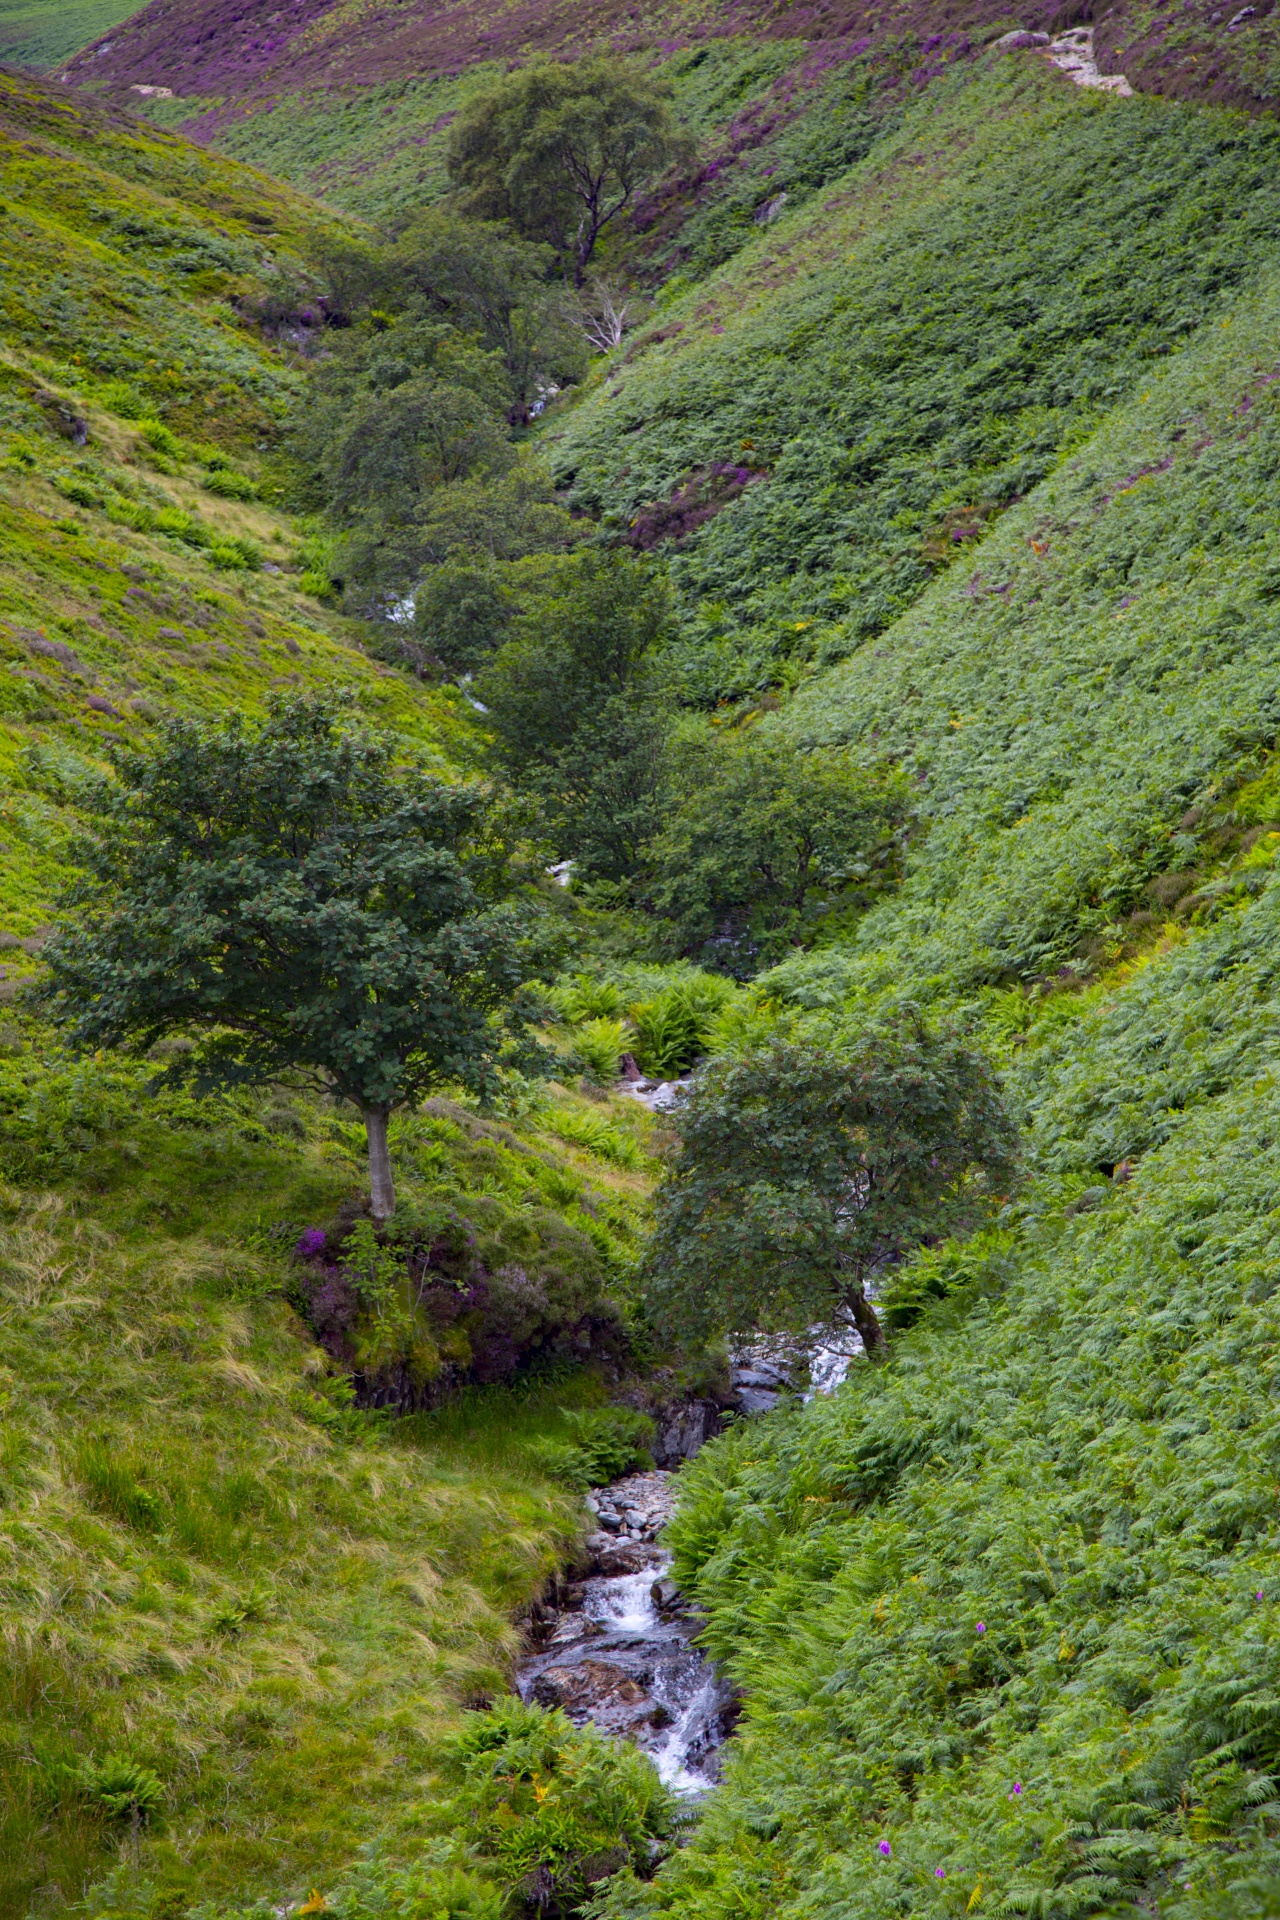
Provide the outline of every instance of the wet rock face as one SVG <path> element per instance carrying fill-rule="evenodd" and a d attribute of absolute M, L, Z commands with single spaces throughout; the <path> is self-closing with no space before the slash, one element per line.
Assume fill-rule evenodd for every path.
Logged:
<path fill-rule="evenodd" d="M 663 1780 L 683 1797 L 695 1798 L 715 1783 L 718 1751 L 738 1711 L 734 1693 L 692 1643 L 701 1623 L 688 1609 L 668 1571 L 670 1559 L 656 1541 L 675 1504 L 668 1472 L 636 1474 L 587 1496 L 599 1524 L 587 1540 L 588 1578 L 564 1586 L 555 1604 L 539 1606 L 531 1623 L 533 1648 L 516 1677 L 521 1697 L 549 1708 L 562 1708 L 577 1725 L 589 1720 L 614 1737 L 630 1740 L 651 1755 Z"/>

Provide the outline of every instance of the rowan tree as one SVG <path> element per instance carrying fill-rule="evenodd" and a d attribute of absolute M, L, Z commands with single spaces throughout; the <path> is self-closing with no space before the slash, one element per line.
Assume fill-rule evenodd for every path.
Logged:
<path fill-rule="evenodd" d="M 913 1246 L 963 1231 L 976 1222 L 1013 1174 L 1016 1138 L 987 1062 L 952 1037 L 935 1035 L 909 1015 L 899 1023 L 837 1047 L 783 1039 L 710 1065 L 669 1116 L 679 1138 L 656 1198 L 656 1226 L 648 1257 L 650 1311 L 663 1327 L 690 1336 L 851 1323 L 870 1353 L 885 1345 L 868 1287 Z"/>
<path fill-rule="evenodd" d="M 632 202 L 639 188 L 687 149 L 687 139 L 672 117 L 669 87 L 615 58 L 595 56 L 572 63 L 539 63 L 512 74 L 464 108 L 452 126 L 448 154 L 449 173 L 465 211 L 481 218 L 507 220 L 530 239 L 549 242 L 580 288 L 601 233 Z"/>
<path fill-rule="evenodd" d="M 333 697 L 279 701 L 259 726 L 236 715 L 213 725 L 175 718 L 152 749 L 119 749 L 115 779 L 98 790 L 95 830 L 80 855 L 87 874 L 68 901 L 75 912 L 44 950 L 50 973 L 45 1002 L 77 1048 L 122 1047 L 145 1051 L 167 1035 L 194 1035 L 198 1043 L 169 1072 L 205 1088 L 266 1082 L 300 1073 L 360 1108 L 366 1125 L 373 1214 L 386 1219 L 396 1204 L 386 1135 L 389 1114 L 443 1082 L 483 1088 L 521 1021 L 519 992 L 533 969 L 536 910 L 526 898 L 488 795 L 400 761 L 394 739 L 349 726 Z"/>

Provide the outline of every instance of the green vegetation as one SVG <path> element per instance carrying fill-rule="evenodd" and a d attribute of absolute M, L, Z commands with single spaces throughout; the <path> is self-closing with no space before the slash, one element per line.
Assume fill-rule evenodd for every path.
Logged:
<path fill-rule="evenodd" d="M 898 875 L 901 831 L 909 814 L 909 793 L 899 777 L 865 769 L 841 754 L 799 752 L 791 743 L 756 736 L 718 740 L 710 730 L 690 728 L 675 736 L 662 792 L 661 825 L 644 850 L 640 896 L 663 923 L 662 938 L 676 950 L 708 967 L 748 976 L 797 945 L 828 944 Z"/>
<path fill-rule="evenodd" d="M 561 857 L 571 854 L 584 877 L 619 881 L 635 869 L 641 846 L 657 825 L 662 713 L 654 656 L 669 616 L 665 579 L 637 557 L 588 551 L 573 555 L 544 574 L 547 589 L 512 621 L 510 636 L 476 682 L 501 766 L 517 784 L 541 798 Z"/>
<path fill-rule="evenodd" d="M 492 1113 L 452 1090 L 392 1119 L 396 1221 L 376 1230 L 361 1207 L 359 1113 L 292 1080 L 197 1098 L 156 1060 L 70 1059 L 17 1001 L 0 1028 L 7 1352 L 5 1827 L 9 1906 L 153 1920 L 301 1903 L 312 1912 L 514 1920 L 538 1901 L 609 1920 L 1157 1913 L 1179 1920 L 1268 1920 L 1280 1899 L 1275 1262 L 1280 409 L 1274 124 L 1076 91 L 1033 55 L 845 62 L 789 104 L 796 47 L 729 42 L 664 64 L 703 149 L 598 240 L 600 270 L 670 280 L 629 340 L 587 366 L 546 251 L 411 202 L 443 185 L 422 121 L 492 89 L 492 67 L 399 91 L 360 204 L 414 214 L 394 241 L 354 234 L 266 181 L 7 78 L 6 280 L 0 458 L 9 552 L 2 567 L 5 990 L 32 975 L 108 738 L 142 742 L 177 703 L 203 721 L 336 682 L 430 774 L 508 779 L 572 868 L 561 908 L 577 971 L 552 985 L 542 1037 L 560 1084 L 510 1077 Z M 577 1536 L 581 1487 L 644 1461 L 645 1421 L 602 1403 L 633 1328 L 808 1321 L 840 1300 L 886 1348 L 833 1399 L 737 1425 L 692 1466 L 672 1534 L 678 1569 L 746 1703 L 722 1789 L 666 1863 L 672 1810 L 637 1757 L 502 1699 L 518 1610 Z M 666 1078 L 713 1057 L 678 1124 L 649 1244 L 650 1119 L 608 1090 L 626 1057 Z M 284 101 L 275 149 L 300 170 L 365 165 L 370 118 Z M 310 421 L 308 525 L 281 516 L 300 378 L 287 353 L 334 341 Z M 333 613 L 338 594 L 367 613 L 412 594 L 376 632 Z M 990 1065 L 1021 1138 L 1018 1184 Z M 475 672 L 475 706 L 431 677 Z M 885 1045 L 905 1002 L 927 1025 Z"/>
<path fill-rule="evenodd" d="M 643 1422 L 607 1406 L 589 1361 L 622 1354 L 648 1183 L 644 1110 L 511 1079 L 507 1118 L 441 1099 L 390 1120 L 400 1239 L 378 1242 L 361 1216 L 363 1132 L 358 1111 L 281 1066 L 268 1087 L 199 1094 L 175 1083 L 190 1060 L 180 1034 L 142 1056 L 69 1055 L 24 998 L 110 763 L 149 767 L 156 738 L 230 742 L 222 717 L 238 711 L 246 752 L 280 697 L 316 713 L 342 695 L 355 725 L 387 732 L 429 790 L 475 766 L 479 743 L 459 697 L 407 681 L 360 650 L 364 630 L 326 609 L 332 551 L 324 531 L 284 516 L 276 444 L 300 383 L 270 333 L 305 321 L 306 258 L 349 242 L 332 220 L 268 181 L 130 121 L 0 75 L 5 293 L 0 325 L 0 797 L 4 1020 L 0 1021 L 0 1304 L 5 1326 L 0 1729 L 0 1907 L 153 1917 L 336 1888 L 368 1845 L 379 1862 L 345 1883 L 354 1904 L 378 1881 L 474 1917 L 503 1906 L 502 1863 L 422 1865 L 451 1822 L 444 1755 L 468 1708 L 502 1691 L 517 1640 L 512 1621 L 578 1537 L 583 1475 L 643 1458 Z M 557 1766 L 600 1776 L 602 1799 L 581 1829 L 606 1850 L 661 1808 L 609 1793 L 608 1766 L 564 1740 Z M 405 1291 L 421 1255 L 437 1259 L 437 1285 Z M 196 764 L 169 765 L 186 792 Z"/>
<path fill-rule="evenodd" d="M 575 63 L 540 63 L 522 69 L 469 102 L 450 129 L 447 166 L 463 211 L 485 219 L 506 220 L 531 238 L 548 242 L 576 286 L 582 286 L 602 233 L 634 202 L 643 187 L 679 156 L 690 157 L 670 112 L 670 88 L 639 69 L 598 55 Z"/>
<path fill-rule="evenodd" d="M 621 537 L 648 548 L 669 540 L 684 629 L 678 657 L 688 699 L 706 704 L 798 678 L 880 633 L 952 558 L 962 564 L 988 525 L 1084 441 L 1119 398 L 1228 303 L 1269 254 L 1276 128 L 1145 100 L 1125 107 L 1067 92 L 1050 70 L 1007 58 L 938 82 L 822 203 L 784 211 L 725 268 L 665 304 L 649 351 L 630 354 L 549 437 L 555 469 L 571 500 Z"/>
<path fill-rule="evenodd" d="M 169 1071 L 202 1087 L 270 1084 L 295 1075 L 352 1103 L 364 1115 L 375 1220 L 387 1219 L 396 1205 L 386 1138 L 390 1112 L 446 1085 L 493 1089 L 501 1053 L 523 1030 L 513 1003 L 539 961 L 529 901 L 517 904 L 522 878 L 490 797 L 395 763 L 393 740 L 349 730 L 331 699 L 276 700 L 264 725 L 249 733 L 238 715 L 210 728 L 174 719 L 155 750 L 114 755 L 114 778 L 88 797 L 96 831 L 79 852 L 89 876 L 69 899 L 81 909 L 55 933 L 43 956 L 50 973 L 46 1004 L 79 1049 L 125 1045 L 143 1053 L 178 1035 L 189 1045 Z"/>
<path fill-rule="evenodd" d="M 109 30 L 135 10 L 125 0 L 39 0 L 0 0 L 0 61 L 46 70 Z"/>
<path fill-rule="evenodd" d="M 9 1018 L 3 1063 L 5 1227 L 2 1275 L 6 1374 L 3 1774 L 5 1911 L 68 1903 L 115 1862 L 116 1881 L 91 1910 L 138 1914 L 332 1883 L 363 1843 L 378 1840 L 388 1868 L 408 1862 L 441 1826 L 440 1744 L 466 1705 L 501 1688 L 515 1641 L 509 1617 L 541 1584 L 579 1526 L 577 1450 L 636 1445 L 588 1410 L 600 1387 L 578 1373 L 515 1389 L 474 1389 L 465 1402 L 396 1422 L 359 1408 L 306 1323 L 306 1272 L 288 1250 L 307 1225 L 327 1222 L 359 1186 L 360 1136 L 354 1121 L 286 1091 L 209 1100 L 144 1094 L 147 1074 L 61 1061 L 34 1026 Z M 641 1179 L 563 1149 L 533 1121 L 499 1128 L 462 1111 L 393 1124 L 391 1141 L 404 1208 L 452 1207 L 479 1227 L 529 1220 L 529 1200 L 576 1214 L 621 1258 L 636 1221 Z"/>
<path fill-rule="evenodd" d="M 984 1061 L 971 1050 L 930 1033 L 916 1015 L 852 1040 L 830 1030 L 798 1042 L 779 1039 L 708 1066 L 674 1116 L 678 1142 L 657 1195 L 647 1302 L 656 1322 L 703 1335 L 850 1323 L 869 1353 L 882 1354 L 886 1340 L 867 1292 L 911 1250 L 951 1234 L 971 1234 L 1015 1175 L 1016 1138 Z"/>

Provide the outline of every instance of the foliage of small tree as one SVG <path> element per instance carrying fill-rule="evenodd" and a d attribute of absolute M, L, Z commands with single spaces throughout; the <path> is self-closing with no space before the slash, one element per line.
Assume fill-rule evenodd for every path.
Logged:
<path fill-rule="evenodd" d="M 664 576 L 638 556 L 589 550 L 559 559 L 546 577 L 546 588 L 512 623 L 512 633 L 475 684 L 494 733 L 498 758 L 514 783 L 540 798 L 561 852 L 573 858 L 582 875 L 620 880 L 633 870 L 641 846 L 655 828 L 664 717 L 663 687 L 653 657 L 670 619 L 670 599 Z"/>
<path fill-rule="evenodd" d="M 533 556 L 565 550 L 582 539 L 582 529 L 556 501 L 550 475 L 538 463 L 526 457 L 502 476 L 466 479 L 437 490 L 421 508 L 419 550 L 431 563 L 414 587 L 415 633 L 425 652 L 452 672 L 476 671 L 503 642 L 522 598 L 539 584 L 540 572 L 519 565 Z"/>
<path fill-rule="evenodd" d="M 870 1353 L 883 1347 L 884 1336 L 867 1289 L 911 1247 L 956 1233 L 977 1222 L 1013 1176 L 1016 1138 L 987 1062 L 955 1039 L 933 1035 L 913 1016 L 837 1049 L 809 1040 L 781 1040 L 710 1065 L 672 1115 L 679 1139 L 656 1199 L 656 1224 L 649 1259 L 649 1307 L 660 1323 L 688 1336 L 850 1322 Z"/>
<path fill-rule="evenodd" d="M 902 775 L 867 769 L 843 752 L 803 751 L 778 739 L 718 740 L 707 730 L 672 751 L 666 820 L 645 854 L 644 893 L 650 906 L 668 923 L 668 942 L 678 953 L 744 978 L 861 909 L 896 877 L 900 864 L 900 830 L 909 812 L 908 786 Z"/>
<path fill-rule="evenodd" d="M 334 699 L 279 701 L 264 723 L 171 721 L 153 750 L 122 749 L 115 758 L 119 779 L 99 790 L 97 830 L 82 852 L 88 877 L 71 895 L 80 912 L 49 942 L 47 1004 L 77 1047 L 128 1046 L 144 1051 L 170 1034 L 195 1034 L 199 1042 L 170 1069 L 204 1087 L 262 1082 L 300 1073 L 360 1108 L 366 1125 L 374 1216 L 385 1219 L 395 1206 L 386 1127 L 391 1111 L 444 1081 L 482 1087 L 494 1071 L 531 966 L 532 909 L 517 897 L 520 883 L 492 801 L 478 788 L 452 786 L 415 764 L 400 764 L 393 739 L 346 727 Z"/>
<path fill-rule="evenodd" d="M 640 188 L 688 148 L 671 112 L 669 87 L 615 58 L 595 56 L 572 63 L 541 63 L 511 75 L 467 105 L 451 129 L 448 169 L 465 210 L 485 218 L 510 220 L 524 235 L 548 242 L 580 288 L 601 233 L 632 201 Z"/>
<path fill-rule="evenodd" d="M 512 425 L 528 424 L 532 408 L 550 383 L 559 384 L 582 370 L 584 355 L 575 312 L 567 303 L 563 289 L 546 283 L 555 263 L 552 249 L 523 239 L 502 222 L 465 219 L 438 207 L 421 211 L 399 235 L 392 257 L 407 305 L 438 314 L 501 355 L 512 392 L 508 416 Z"/>
<path fill-rule="evenodd" d="M 420 511 L 433 492 L 476 474 L 499 474 L 515 461 L 505 419 L 511 391 L 499 353 L 481 348 L 441 320 L 408 317 L 391 324 L 369 324 L 340 334 L 340 346 L 317 370 L 294 425 L 293 442 L 310 503 L 323 507 L 344 535 L 344 570 L 354 580 L 404 591 L 425 558 L 419 526 Z"/>
<path fill-rule="evenodd" d="M 508 416 L 513 426 L 527 422 L 533 405 L 549 383 L 561 384 L 581 371 L 585 355 L 575 310 L 567 303 L 563 288 L 551 281 L 556 259 L 551 247 L 524 239 L 505 222 L 471 219 L 435 206 L 415 212 L 391 245 L 346 240 L 332 246 L 324 266 L 341 317 L 361 329 L 407 319 L 446 324 L 501 358 L 509 383 Z M 336 334 L 329 350 L 342 356 L 346 342 Z"/>

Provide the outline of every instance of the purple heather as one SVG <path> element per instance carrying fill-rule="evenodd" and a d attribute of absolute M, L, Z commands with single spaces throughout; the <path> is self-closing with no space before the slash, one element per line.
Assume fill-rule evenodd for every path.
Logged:
<path fill-rule="evenodd" d="M 892 1851 L 891 1843 L 887 1840 L 883 1840 L 878 1844 L 878 1849 L 881 1855 L 887 1858 L 891 1857 Z"/>

